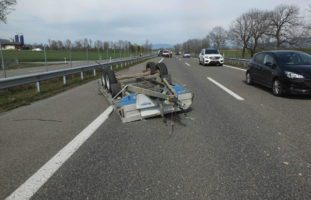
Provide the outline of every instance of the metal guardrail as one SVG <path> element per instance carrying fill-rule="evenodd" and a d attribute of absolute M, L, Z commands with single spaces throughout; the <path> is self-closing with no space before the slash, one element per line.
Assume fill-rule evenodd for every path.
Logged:
<path fill-rule="evenodd" d="M 233 58 L 226 58 L 225 56 L 225 62 L 230 62 L 234 64 L 236 64 L 240 66 L 242 66 L 246 68 L 250 60 L 251 59 L 247 59 Z"/>
<path fill-rule="evenodd" d="M 63 77 L 63 82 L 65 86 L 66 84 L 66 76 L 79 73 L 81 74 L 81 78 L 83 81 L 84 77 L 84 72 L 89 71 L 93 71 L 93 75 L 96 76 L 96 69 L 101 69 L 105 67 L 109 67 L 116 66 L 120 65 L 121 67 L 136 63 L 144 60 L 156 57 L 158 55 L 150 54 L 152 55 L 147 55 L 143 56 L 128 58 L 112 60 L 112 61 L 97 64 L 81 66 L 68 69 L 63 69 L 46 72 L 27 75 L 16 76 L 7 78 L 1 78 L 0 81 L 0 89 L 5 89 L 18 86 L 34 83 L 36 83 L 37 92 L 40 92 L 40 82 L 42 81 Z"/>

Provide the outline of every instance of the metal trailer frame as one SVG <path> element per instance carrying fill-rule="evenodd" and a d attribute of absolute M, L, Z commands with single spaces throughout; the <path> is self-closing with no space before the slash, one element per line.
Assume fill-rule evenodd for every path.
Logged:
<path fill-rule="evenodd" d="M 114 107 L 114 110 L 117 112 L 123 123 L 139 120 L 156 116 L 163 116 L 168 113 L 177 112 L 188 109 L 191 105 L 193 100 L 193 94 L 180 85 L 171 83 L 170 79 L 170 75 L 166 74 L 163 75 L 159 70 L 153 72 L 147 69 L 141 73 L 119 76 L 115 77 L 120 89 L 118 93 L 114 96 L 102 85 L 100 91 Z M 121 103 L 128 100 L 127 98 L 134 102 L 127 104 Z M 177 86 L 180 89 L 178 93 L 176 90 Z M 141 104 L 137 103 L 142 99 L 143 99 Z M 103 77 L 105 73 L 107 73 L 103 71 Z"/>

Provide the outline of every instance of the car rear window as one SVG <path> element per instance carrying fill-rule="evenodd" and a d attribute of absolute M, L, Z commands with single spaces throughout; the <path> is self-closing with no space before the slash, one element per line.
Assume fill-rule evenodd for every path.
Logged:
<path fill-rule="evenodd" d="M 288 65 L 311 65 L 311 55 L 305 53 L 299 52 L 278 52 L 280 53 L 276 53 L 277 58 L 279 63 L 281 64 Z"/>
<path fill-rule="evenodd" d="M 205 52 L 205 54 L 219 54 L 218 50 L 208 49 L 206 49 Z"/>

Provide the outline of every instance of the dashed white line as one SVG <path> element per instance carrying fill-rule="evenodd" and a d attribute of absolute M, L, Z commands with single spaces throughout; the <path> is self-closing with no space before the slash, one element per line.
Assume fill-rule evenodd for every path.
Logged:
<path fill-rule="evenodd" d="M 224 67 L 230 68 L 242 71 L 246 71 L 246 69 L 244 69 L 240 68 L 227 65 L 224 65 Z"/>
<path fill-rule="evenodd" d="M 188 63 L 184 63 L 188 66 L 190 66 L 190 64 Z"/>
<path fill-rule="evenodd" d="M 29 178 L 18 188 L 11 194 L 5 200 L 23 200 L 30 199 L 48 180 L 67 160 L 71 157 L 88 138 L 93 135 L 94 132 L 106 121 L 113 110 L 113 106 L 110 106 L 101 114 L 90 124 L 83 130 L 71 141 L 64 147 L 45 164 L 34 174 Z"/>
<path fill-rule="evenodd" d="M 207 77 L 207 79 L 219 87 L 226 92 L 232 96 L 236 99 L 240 101 L 244 101 L 245 99 L 240 96 L 224 86 L 213 79 L 209 77 Z"/>
<path fill-rule="evenodd" d="M 163 62 L 164 58 L 162 58 L 159 62 L 159 63 Z"/>

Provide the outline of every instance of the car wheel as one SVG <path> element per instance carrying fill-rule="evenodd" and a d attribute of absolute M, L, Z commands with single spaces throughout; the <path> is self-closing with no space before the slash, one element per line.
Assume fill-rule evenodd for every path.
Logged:
<path fill-rule="evenodd" d="M 247 71 L 246 76 L 246 82 L 248 85 L 252 85 L 253 83 L 252 77 L 249 71 L 248 73 Z"/>
<path fill-rule="evenodd" d="M 276 96 L 282 96 L 284 94 L 283 90 L 283 86 L 281 82 L 276 78 L 273 82 L 272 89 L 272 93 Z"/>

